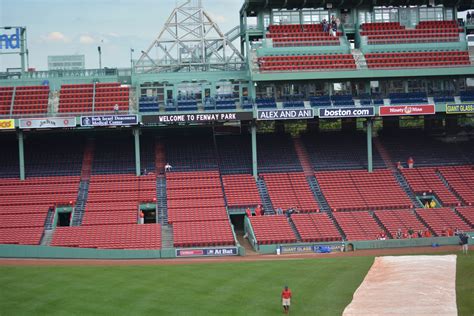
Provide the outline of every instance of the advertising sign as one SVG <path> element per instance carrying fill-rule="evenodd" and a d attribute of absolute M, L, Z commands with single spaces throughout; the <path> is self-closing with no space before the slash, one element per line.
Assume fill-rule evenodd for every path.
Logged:
<path fill-rule="evenodd" d="M 237 248 L 235 247 L 222 247 L 220 248 L 204 248 L 182 249 L 177 249 L 176 252 L 176 256 L 179 257 L 190 257 L 213 256 L 234 256 L 238 254 Z"/>
<path fill-rule="evenodd" d="M 151 115 L 142 117 L 142 122 L 145 124 L 163 124 L 186 123 L 202 123 L 207 122 L 228 121 L 232 121 L 251 120 L 253 117 L 251 112 L 220 112 L 216 113 L 210 113 L 188 114 L 180 114 L 158 115 Z"/>
<path fill-rule="evenodd" d="M 313 109 L 275 109 L 271 110 L 257 110 L 257 120 L 282 120 L 303 119 L 310 119 L 314 118 L 314 113 Z"/>
<path fill-rule="evenodd" d="M 9 32 L 9 34 L 0 34 L 0 50 L 11 50 L 20 49 L 20 42 L 21 44 L 20 35 L 21 31 L 20 28 L 15 28 L 17 29 L 12 29 L 13 33 Z"/>
<path fill-rule="evenodd" d="M 19 119 L 19 127 L 22 129 L 38 129 L 55 128 L 59 128 L 76 127 L 76 121 L 75 117 L 55 117 L 53 118 L 45 118 L 23 119 Z"/>
<path fill-rule="evenodd" d="M 15 124 L 14 119 L 2 119 L 4 120 L 0 120 L 0 130 L 6 130 L 13 129 L 15 128 Z"/>
<path fill-rule="evenodd" d="M 290 245 L 282 245 L 280 246 L 280 250 L 281 254 L 302 253 L 326 253 L 334 251 L 340 252 L 344 244 L 340 243 L 330 243 L 332 244 L 316 245 L 296 245 L 298 246 Z"/>
<path fill-rule="evenodd" d="M 350 118 L 371 117 L 375 117 L 375 108 L 372 106 L 368 107 L 341 107 L 319 108 L 319 118 Z"/>
<path fill-rule="evenodd" d="M 379 116 L 403 116 L 424 115 L 430 115 L 435 114 L 435 105 L 402 105 L 398 106 L 379 106 Z"/>
<path fill-rule="evenodd" d="M 137 115 L 105 115 L 103 116 L 81 116 L 81 126 L 95 127 L 106 126 L 123 126 L 138 125 L 138 119 Z"/>
<path fill-rule="evenodd" d="M 447 104 L 446 107 L 446 113 L 449 114 L 463 114 L 474 113 L 474 103 L 467 103 L 463 104 Z"/>

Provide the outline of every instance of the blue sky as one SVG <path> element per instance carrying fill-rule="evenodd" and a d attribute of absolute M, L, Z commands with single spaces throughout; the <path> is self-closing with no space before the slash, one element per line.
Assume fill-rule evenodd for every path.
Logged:
<path fill-rule="evenodd" d="M 0 0 L 0 26 L 26 26 L 27 30 L 30 66 L 39 70 L 47 70 L 47 55 L 85 54 L 87 68 L 98 68 L 98 60 L 97 45 L 102 46 L 102 67 L 130 67 L 130 48 L 134 48 L 134 59 L 138 58 L 141 50 L 145 50 L 160 32 L 165 21 L 169 16 L 176 5 L 177 0 Z M 224 32 L 239 24 L 239 11 L 244 0 L 202 0 L 205 9 Z M 9 67 L 15 67 L 20 65 L 19 57 L 8 56 L 2 55 L 0 59 L 0 72 Z"/>

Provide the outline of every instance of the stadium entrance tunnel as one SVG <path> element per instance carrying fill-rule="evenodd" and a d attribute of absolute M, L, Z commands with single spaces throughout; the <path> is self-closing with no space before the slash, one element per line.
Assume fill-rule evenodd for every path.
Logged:
<path fill-rule="evenodd" d="M 60 227 L 71 226 L 71 221 L 73 217 L 73 210 L 75 210 L 71 207 L 57 207 L 56 209 L 56 213 L 54 226 L 56 227 Z"/>
<path fill-rule="evenodd" d="M 438 200 L 434 195 L 430 195 L 425 194 L 421 195 L 418 195 L 417 198 L 425 208 L 437 208 L 442 206 L 441 204 Z"/>
<path fill-rule="evenodd" d="M 233 214 L 231 215 L 230 216 L 231 222 L 234 227 L 235 232 L 242 232 L 243 234 L 244 228 L 244 223 L 245 215 L 243 214 Z"/>
<path fill-rule="evenodd" d="M 140 205 L 140 211 L 143 212 L 144 222 L 142 223 L 147 224 L 155 224 L 158 222 L 157 219 L 156 204 L 149 203 L 145 203 Z"/>

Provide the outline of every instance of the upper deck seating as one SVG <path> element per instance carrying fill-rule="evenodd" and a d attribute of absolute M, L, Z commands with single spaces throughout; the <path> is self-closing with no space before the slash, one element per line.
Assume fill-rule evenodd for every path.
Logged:
<path fill-rule="evenodd" d="M 167 162 L 173 167 L 173 171 L 185 171 L 208 170 L 216 170 L 218 166 L 218 161 L 213 141 L 211 137 L 206 135 L 184 136 L 169 137 L 165 139 L 166 157 Z"/>
<path fill-rule="evenodd" d="M 94 160 L 92 164 L 92 174 L 102 174 L 135 173 L 135 167 L 134 144 L 131 132 L 130 134 L 118 136 L 101 136 L 96 137 Z"/>
<path fill-rule="evenodd" d="M 274 209 L 280 208 L 285 211 L 291 208 L 295 208 L 301 212 L 312 212 L 319 211 L 317 202 L 315 200 L 308 183 L 303 173 L 267 173 L 261 175 L 265 181 Z"/>
<path fill-rule="evenodd" d="M 430 52 L 424 51 L 412 52 L 395 52 L 373 53 L 366 53 L 365 56 L 368 68 L 376 69 L 379 68 L 408 68 L 441 67 L 462 66 L 471 65 L 468 51 L 434 51 Z"/>
<path fill-rule="evenodd" d="M 338 31 L 335 37 L 328 32 L 324 32 L 321 24 L 305 24 L 301 25 L 295 24 L 289 25 L 270 25 L 266 37 L 273 40 L 273 46 L 276 47 L 299 46 L 329 46 L 340 45 L 339 37 L 343 35 Z"/>
<path fill-rule="evenodd" d="M 265 56 L 258 58 L 259 69 L 263 72 L 270 71 L 317 71 L 340 70 L 353 70 L 357 68 L 352 54 L 322 54 L 320 55 L 287 55 Z"/>
<path fill-rule="evenodd" d="M 252 173 L 252 164 L 251 141 L 250 135 L 225 135 L 221 136 L 216 136 L 216 140 L 220 163 L 220 170 L 222 174 L 248 173 L 247 174 Z"/>
<path fill-rule="evenodd" d="M 14 87 L 0 87 L 0 116 L 3 115 L 10 115 L 11 104 L 12 100 Z"/>
<path fill-rule="evenodd" d="M 426 93 L 422 92 L 411 92 L 409 93 L 390 93 L 389 96 L 391 104 L 420 104 L 427 103 L 428 101 Z"/>
<path fill-rule="evenodd" d="M 155 97 L 151 96 L 141 96 L 139 100 L 139 111 L 142 112 L 159 112 L 159 104 L 158 99 L 155 95 Z"/>
<path fill-rule="evenodd" d="M 354 210 L 400 209 L 413 207 L 411 201 L 398 184 L 390 170 L 377 170 L 372 173 L 364 171 L 345 171 L 317 172 L 316 177 L 329 205 L 333 211 Z"/>
<path fill-rule="evenodd" d="M 369 45 L 384 44 L 418 43 L 435 42 L 459 42 L 459 33 L 464 31 L 458 27 L 456 21 L 422 21 L 417 25 L 415 29 L 407 29 L 398 22 L 372 23 L 365 23 L 361 25 L 360 36 L 367 36 L 367 41 Z"/>
<path fill-rule="evenodd" d="M 293 141 L 289 135 L 285 134 L 277 135 L 279 134 L 257 134 L 258 152 L 259 172 L 265 173 L 268 172 L 289 172 L 296 171 L 294 172 L 302 171 L 301 165 L 294 147 Z"/>
<path fill-rule="evenodd" d="M 59 113 L 88 113 L 92 112 L 92 108 L 94 91 L 94 84 L 66 84 L 61 86 L 59 104 Z"/>
<path fill-rule="evenodd" d="M 45 114 L 48 110 L 48 102 L 50 89 L 49 86 L 20 86 L 16 87 L 14 99 L 13 115 Z"/>

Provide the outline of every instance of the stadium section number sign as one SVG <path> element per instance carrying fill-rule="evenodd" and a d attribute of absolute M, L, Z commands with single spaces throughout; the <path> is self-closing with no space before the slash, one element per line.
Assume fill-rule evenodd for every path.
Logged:
<path fill-rule="evenodd" d="M 0 130 L 6 130 L 13 129 L 15 128 L 15 124 L 14 119 L 7 119 L 3 120 L 0 120 Z"/>
<path fill-rule="evenodd" d="M 81 126 L 91 127 L 112 126 L 121 126 L 138 125 L 138 119 L 137 115 L 107 115 L 105 116 L 81 116 Z"/>
<path fill-rule="evenodd" d="M 446 113 L 449 114 L 459 114 L 470 113 L 474 113 L 474 103 L 470 103 L 468 104 L 447 104 L 446 107 Z"/>
<path fill-rule="evenodd" d="M 332 107 L 328 108 L 319 108 L 319 118 L 349 118 L 370 117 L 375 117 L 375 108 L 373 107 Z"/>
<path fill-rule="evenodd" d="M 251 120 L 253 117 L 251 112 L 220 112 L 218 113 L 203 113 L 195 114 L 157 115 L 143 116 L 141 121 L 145 124 L 157 124 L 161 123 L 163 124 L 186 123 L 215 122 L 218 121 L 232 121 Z"/>
<path fill-rule="evenodd" d="M 400 116 L 421 115 L 430 115 L 435 114 L 435 105 L 403 105 L 399 106 L 379 106 L 379 116 Z"/>
<path fill-rule="evenodd" d="M 58 117 L 54 118 L 47 118 L 25 119 L 19 119 L 19 127 L 22 129 L 28 129 L 32 128 L 37 129 L 53 128 L 57 128 L 76 127 L 76 121 L 75 117 Z"/>
<path fill-rule="evenodd" d="M 235 247 L 227 247 L 223 248 L 205 248 L 183 249 L 176 249 L 176 256 L 179 257 L 190 257 L 213 256 L 234 256 L 238 254 L 237 248 Z"/>
<path fill-rule="evenodd" d="M 314 113 L 313 109 L 281 109 L 277 110 L 257 110 L 257 120 L 281 120 L 302 119 L 310 119 L 314 118 Z"/>

